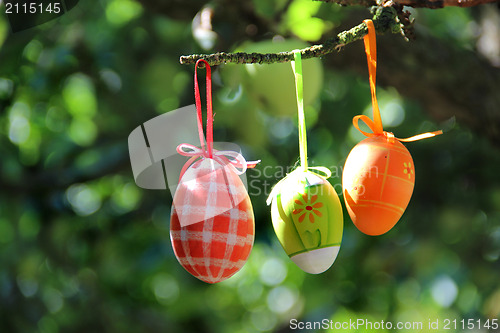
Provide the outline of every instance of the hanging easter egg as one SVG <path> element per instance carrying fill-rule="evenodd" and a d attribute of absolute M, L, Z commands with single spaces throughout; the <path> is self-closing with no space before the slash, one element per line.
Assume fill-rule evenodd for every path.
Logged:
<path fill-rule="evenodd" d="M 364 114 L 353 117 L 353 126 L 368 138 L 360 142 L 352 149 L 345 162 L 342 179 L 344 200 L 349 214 L 355 226 L 362 232 L 368 235 L 381 235 L 391 230 L 401 217 L 409 202 L 414 188 L 415 176 L 413 160 L 407 149 L 400 141 L 408 142 L 431 137 L 443 133 L 440 131 L 425 133 L 405 139 L 396 138 L 393 134 L 384 131 L 375 92 L 376 72 L 376 37 L 374 25 L 371 20 L 365 20 L 369 33 L 364 37 L 369 73 L 369 78 L 373 111 L 373 120 Z M 361 120 L 371 129 L 372 133 L 362 131 L 357 123 Z"/>
<path fill-rule="evenodd" d="M 303 92 L 302 63 L 300 50 L 294 50 L 294 60 L 291 64 L 295 78 L 298 118 L 300 166 L 276 184 L 268 198 L 267 205 L 271 204 L 271 216 L 274 230 L 281 245 L 290 258 L 296 265 L 307 273 L 318 274 L 327 270 L 334 262 L 338 254 L 341 244 L 343 228 L 343 215 L 340 201 L 334 189 L 326 179 L 331 176 L 330 170 L 323 167 L 309 167 L 307 159 L 307 144 Z M 313 173 L 310 169 L 318 171 L 326 176 Z"/>
<path fill-rule="evenodd" d="M 305 171 L 297 169 L 277 184 L 277 193 L 273 194 L 271 212 L 272 221 L 275 232 L 283 248 L 292 261 L 300 268 L 308 273 L 317 274 L 324 272 L 334 263 L 340 248 L 343 230 L 343 214 L 339 198 L 330 183 L 324 178 L 310 171 Z"/>
<path fill-rule="evenodd" d="M 171 240 L 175 255 L 181 265 L 196 278 L 208 283 L 216 283 L 225 280 L 240 270 L 247 260 L 253 245 L 255 231 L 253 210 L 247 191 L 239 176 L 245 172 L 248 167 L 253 167 L 257 162 L 247 163 L 240 153 L 233 151 L 218 151 L 213 148 L 213 116 L 211 94 L 211 73 L 209 63 L 200 59 L 195 66 L 195 95 L 198 126 L 201 148 L 185 143 L 179 145 L 176 152 L 190 158 L 181 170 L 179 183 L 176 189 L 173 200 L 170 229 Z M 204 62 L 207 72 L 207 136 L 205 145 L 202 121 L 201 103 L 196 72 L 200 62 Z"/>
<path fill-rule="evenodd" d="M 190 273 L 197 278 L 208 283 L 216 283 L 225 280 L 240 270 L 247 260 L 253 245 L 255 230 L 252 206 L 244 185 L 236 173 L 232 171 L 232 165 L 223 165 L 215 159 L 205 158 L 192 164 L 184 174 L 175 193 L 171 216 L 170 233 L 174 253 L 180 264 Z"/>
<path fill-rule="evenodd" d="M 415 177 L 412 157 L 404 145 L 394 138 L 381 135 L 367 138 L 356 145 L 351 151 L 345 163 L 342 180 L 344 198 L 348 212 L 353 222 L 358 229 L 367 235 L 381 235 L 390 230 L 400 219 L 408 204 L 413 192 Z"/>

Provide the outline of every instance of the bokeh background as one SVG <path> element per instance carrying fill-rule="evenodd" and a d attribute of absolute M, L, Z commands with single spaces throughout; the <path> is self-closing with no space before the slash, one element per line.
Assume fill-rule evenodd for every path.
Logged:
<path fill-rule="evenodd" d="M 230 65 L 214 67 L 215 140 L 239 143 L 246 159 L 263 159 L 257 169 L 246 172 L 256 219 L 256 241 L 248 262 L 236 276 L 216 285 L 205 284 L 192 277 L 177 263 L 169 239 L 170 192 L 143 190 L 134 184 L 126 140 L 133 128 L 158 115 L 193 103 L 193 65 L 179 65 L 180 55 L 262 47 L 261 41 L 296 39 L 294 43 L 319 43 L 371 16 L 368 9 L 301 0 L 206 1 L 104 0 L 82 1 L 65 15 L 39 26 L 13 33 L 2 4 L 0 18 L 0 333 L 109 332 L 288 332 L 290 319 L 347 321 L 361 318 L 376 321 L 407 321 L 491 319 L 500 317 L 500 93 L 500 16 L 497 4 L 468 9 L 412 10 L 417 39 L 408 43 L 398 34 L 379 36 L 378 96 L 386 129 L 402 137 L 442 128 L 446 135 L 406 144 L 414 158 L 417 181 L 412 199 L 400 222 L 389 233 L 378 237 L 365 236 L 356 229 L 345 212 L 343 243 L 338 257 L 331 269 L 320 275 L 307 275 L 290 261 L 276 240 L 265 201 L 270 189 L 297 160 L 298 146 L 293 90 L 287 88 L 292 79 L 289 64 L 256 66 Z M 307 115 L 310 164 L 328 166 L 335 172 L 330 181 L 339 189 L 342 166 L 351 148 L 363 138 L 351 125 L 353 115 L 372 112 L 365 56 L 361 40 L 315 62 L 315 70 L 305 70 L 306 89 L 312 89 Z M 264 74 L 282 80 L 272 89 L 259 89 L 266 81 Z M 487 332 L 476 328 L 468 332 Z"/>

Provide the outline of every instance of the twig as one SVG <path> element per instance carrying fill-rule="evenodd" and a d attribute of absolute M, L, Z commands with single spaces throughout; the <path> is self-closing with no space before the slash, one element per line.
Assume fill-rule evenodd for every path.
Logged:
<path fill-rule="evenodd" d="M 230 53 L 220 52 L 212 54 L 196 54 L 180 57 L 180 64 L 194 64 L 197 60 L 202 59 L 206 60 L 211 66 L 227 63 L 248 64 L 254 63 L 265 64 L 284 62 L 289 62 L 295 59 L 292 50 L 288 52 L 272 53 L 261 54 L 263 53 L 245 53 L 241 52 L 235 53 Z M 366 24 L 362 23 L 347 31 L 341 32 L 335 37 L 321 44 L 302 49 L 301 52 L 302 59 L 306 59 L 316 57 L 320 57 L 333 52 L 343 46 L 360 39 L 367 34 L 367 28 Z M 379 7 L 376 12 L 373 20 L 377 33 L 384 33 L 389 31 L 394 32 L 400 32 L 400 26 L 396 20 L 397 11 L 391 7 Z"/>
<path fill-rule="evenodd" d="M 493 3 L 498 2 L 498 0 L 393 0 L 395 3 L 406 6 L 417 8 L 429 8 L 434 9 L 441 8 L 449 6 L 464 7 L 470 7 L 477 6 L 482 4 Z"/>
<path fill-rule="evenodd" d="M 340 4 L 338 5 L 345 6 L 355 6 L 357 5 L 365 7 L 377 6 L 377 1 L 375 0 L 313 0 L 322 2 Z"/>
<path fill-rule="evenodd" d="M 395 4 L 402 5 L 415 8 L 429 8 L 434 9 L 441 8 L 449 6 L 466 7 L 470 7 L 488 3 L 492 3 L 499 2 L 499 0 L 392 0 Z M 375 1 L 377 0 L 314 0 L 318 1 L 330 3 L 334 3 L 345 6 L 351 6 L 358 5 L 366 7 L 372 6 L 386 2 L 382 0 Z"/>

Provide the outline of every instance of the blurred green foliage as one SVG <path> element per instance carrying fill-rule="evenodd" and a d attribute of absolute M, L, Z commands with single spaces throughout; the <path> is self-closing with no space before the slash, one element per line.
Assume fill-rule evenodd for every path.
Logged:
<path fill-rule="evenodd" d="M 386 129 L 403 137 L 443 127 L 447 135 L 407 145 L 414 158 L 417 180 L 413 198 L 401 221 L 386 235 L 371 238 L 358 232 L 345 213 L 344 236 L 339 256 L 330 270 L 318 276 L 305 274 L 288 259 L 272 231 L 269 208 L 264 203 L 270 189 L 298 159 L 298 140 L 294 117 L 278 116 L 258 103 L 244 87 L 229 88 L 223 79 L 224 66 L 214 70 L 215 140 L 239 143 L 248 159 L 263 159 L 257 170 L 248 170 L 249 189 L 256 217 L 256 243 L 246 266 L 231 279 L 216 285 L 207 285 L 190 276 L 176 261 L 169 240 L 170 193 L 144 190 L 134 184 L 128 156 L 127 138 L 132 129 L 157 115 L 193 103 L 193 67 L 179 65 L 178 56 L 202 51 L 191 35 L 191 21 L 159 14 L 133 0 L 84 1 L 59 19 L 12 35 L 5 17 L 0 19 L 0 332 L 30 333 L 85 332 L 239 332 L 288 331 L 290 318 L 306 321 L 365 319 L 376 321 L 417 321 L 500 317 L 500 186 L 498 149 L 451 119 L 440 124 L 433 123 L 415 101 L 408 101 L 393 88 L 377 89 Z M 341 169 L 349 150 L 363 137 L 350 125 L 353 116 L 360 113 L 371 114 L 368 79 L 343 68 L 325 67 L 320 97 L 308 110 L 310 164 L 330 166 L 335 176 L 330 180 L 336 189 L 340 189 Z M 266 20 L 277 20 L 276 29 L 283 35 L 314 41 L 336 28 L 349 13 L 363 10 L 297 0 L 288 7 L 285 1 L 253 1 L 255 15 Z M 470 32 L 475 25 L 471 9 L 416 11 L 417 19 L 441 39 L 450 40 L 457 47 L 473 48 L 476 35 Z M 244 38 L 226 42 L 227 47 L 236 47 Z"/>

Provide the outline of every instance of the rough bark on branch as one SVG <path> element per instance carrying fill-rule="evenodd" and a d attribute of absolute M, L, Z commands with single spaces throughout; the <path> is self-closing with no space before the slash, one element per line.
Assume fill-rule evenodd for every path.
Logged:
<path fill-rule="evenodd" d="M 294 53 L 291 49 L 289 52 L 271 53 L 261 54 L 263 53 L 243 53 L 245 52 L 231 53 L 220 52 L 213 54 L 196 54 L 180 57 L 180 64 L 194 64 L 197 60 L 202 59 L 206 60 L 211 66 L 227 63 L 249 64 L 254 63 L 265 64 L 294 61 Z M 322 44 L 312 46 L 301 50 L 302 59 L 306 59 L 316 57 L 320 57 L 333 52 L 340 47 L 351 43 L 360 39 L 367 34 L 367 27 L 364 22 L 348 30 L 340 33 L 333 38 L 328 40 Z M 384 33 L 388 31 L 396 32 L 400 32 L 400 27 L 396 20 L 397 11 L 391 7 L 379 7 L 373 19 L 375 27 L 378 33 Z"/>
<path fill-rule="evenodd" d="M 493 3 L 498 2 L 498 0 L 392 0 L 394 3 L 415 8 L 429 8 L 433 9 L 446 7 L 450 6 L 463 7 L 470 7 L 477 6 L 482 4 Z"/>
<path fill-rule="evenodd" d="M 393 4 L 402 5 L 415 8 L 429 8 L 434 9 L 446 7 L 450 6 L 465 7 L 470 7 L 477 6 L 482 4 L 499 2 L 497 0 L 392 0 Z M 314 0 L 318 1 L 330 3 L 334 3 L 345 6 L 352 6 L 357 5 L 367 7 L 378 5 L 376 0 Z M 381 1 L 384 3 L 389 1 Z"/>
<path fill-rule="evenodd" d="M 329 3 L 333 3 L 338 4 L 344 6 L 358 6 L 369 7 L 378 5 L 376 0 L 315 0 L 313 1 L 317 1 Z"/>

